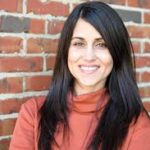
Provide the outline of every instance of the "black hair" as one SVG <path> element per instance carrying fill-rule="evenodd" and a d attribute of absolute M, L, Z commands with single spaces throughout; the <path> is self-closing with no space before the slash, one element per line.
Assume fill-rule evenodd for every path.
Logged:
<path fill-rule="evenodd" d="M 68 60 L 68 52 L 73 32 L 77 22 L 80 18 L 91 24 L 101 35 L 105 42 L 113 59 L 113 68 L 109 76 L 105 85 L 109 92 L 110 98 L 108 102 L 100 120 L 86 149 L 98 150 L 101 145 L 101 150 L 115 150 L 119 149 L 122 145 L 125 139 L 128 132 L 129 126 L 132 121 L 136 121 L 138 117 L 142 110 L 144 110 L 140 97 L 135 77 L 135 66 L 134 55 L 132 58 L 133 50 L 132 45 L 127 31 L 125 26 L 123 22 L 117 13 L 108 5 L 102 2 L 93 1 L 79 4 L 72 12 L 67 19 L 64 25 L 59 42 L 58 50 L 54 72 L 50 89 L 45 101 L 39 112 L 40 112 L 41 118 L 39 124 L 39 129 L 40 135 L 38 145 L 39 150 L 47 150 L 52 149 L 52 145 L 55 144 L 57 145 L 54 134 L 56 131 L 58 125 L 61 124 L 64 128 L 64 132 L 65 134 L 69 133 L 69 129 L 68 120 L 69 111 L 67 95 L 69 91 L 73 92 L 73 84 L 74 80 L 68 68 L 67 62 Z"/>

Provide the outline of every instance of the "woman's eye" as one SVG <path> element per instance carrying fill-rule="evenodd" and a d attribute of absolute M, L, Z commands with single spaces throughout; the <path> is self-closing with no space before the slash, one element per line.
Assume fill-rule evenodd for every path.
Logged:
<path fill-rule="evenodd" d="M 84 46 L 84 43 L 80 42 L 76 42 L 72 44 L 75 46 L 82 47 Z"/>
<path fill-rule="evenodd" d="M 105 43 L 100 43 L 96 44 L 96 47 L 105 48 L 107 47 Z"/>

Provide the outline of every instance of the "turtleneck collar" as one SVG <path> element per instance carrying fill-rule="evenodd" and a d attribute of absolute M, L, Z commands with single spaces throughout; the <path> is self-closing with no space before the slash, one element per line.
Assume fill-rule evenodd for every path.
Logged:
<path fill-rule="evenodd" d="M 101 89 L 95 92 L 85 94 L 81 95 L 75 96 L 71 94 L 70 94 L 72 102 L 71 100 L 71 102 L 72 110 L 77 112 L 80 113 L 93 113 L 99 111 L 104 108 L 109 99 L 108 90 L 107 88 L 102 88 L 104 89 Z"/>

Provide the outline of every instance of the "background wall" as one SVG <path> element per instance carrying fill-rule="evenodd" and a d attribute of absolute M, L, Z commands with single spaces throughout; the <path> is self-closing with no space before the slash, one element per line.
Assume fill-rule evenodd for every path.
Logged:
<path fill-rule="evenodd" d="M 39 0 L 0 0 L 0 150 L 6 150 L 8 147 L 21 104 L 31 97 L 36 96 L 45 96 L 50 83 L 55 61 L 55 55 L 58 39 L 64 22 L 74 6 L 79 3 L 85 0 Z M 120 14 L 126 25 L 131 36 L 136 56 L 137 72 L 137 80 L 143 102 L 147 110 L 150 112 L 150 0 L 100 0 L 110 4 Z"/>

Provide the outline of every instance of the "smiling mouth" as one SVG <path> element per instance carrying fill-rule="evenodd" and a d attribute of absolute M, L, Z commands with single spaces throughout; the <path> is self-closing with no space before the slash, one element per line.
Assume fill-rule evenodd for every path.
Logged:
<path fill-rule="evenodd" d="M 95 66 L 90 66 L 80 65 L 79 67 L 82 72 L 85 73 L 89 74 L 93 73 L 99 69 L 101 67 L 94 65 Z"/>

